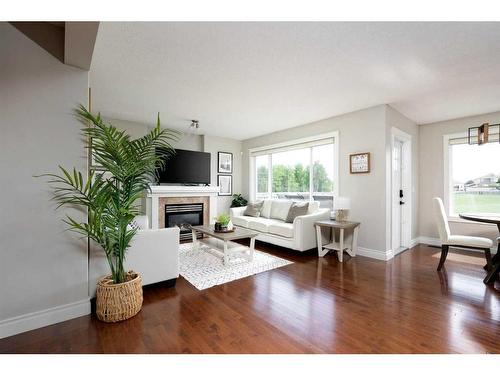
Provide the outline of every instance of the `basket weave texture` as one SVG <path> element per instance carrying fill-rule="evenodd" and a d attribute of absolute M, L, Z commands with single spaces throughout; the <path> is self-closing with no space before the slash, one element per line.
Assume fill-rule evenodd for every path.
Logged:
<path fill-rule="evenodd" d="M 118 284 L 114 284 L 111 275 L 105 277 L 98 281 L 96 295 L 96 313 L 99 320 L 106 322 L 116 322 L 128 319 L 136 315 L 141 310 L 143 301 L 142 279 L 140 275 L 133 271 L 128 271 L 127 276 L 128 281 Z"/>

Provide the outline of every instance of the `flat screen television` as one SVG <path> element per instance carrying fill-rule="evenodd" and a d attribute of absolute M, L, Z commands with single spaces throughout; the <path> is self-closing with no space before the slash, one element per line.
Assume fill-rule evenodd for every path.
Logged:
<path fill-rule="evenodd" d="M 167 159 L 165 169 L 159 171 L 159 183 L 184 184 L 210 184 L 211 157 L 210 153 L 177 149 L 175 153 Z"/>

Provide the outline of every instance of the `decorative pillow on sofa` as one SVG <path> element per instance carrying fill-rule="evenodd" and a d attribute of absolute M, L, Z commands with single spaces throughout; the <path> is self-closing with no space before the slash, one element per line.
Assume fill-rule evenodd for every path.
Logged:
<path fill-rule="evenodd" d="M 286 220 L 289 210 L 293 202 L 289 200 L 273 200 L 272 203 L 271 208 L 271 212 L 270 216 L 272 219 L 276 219 L 284 221 Z"/>
<path fill-rule="evenodd" d="M 263 204 L 263 201 L 258 202 L 248 203 L 246 208 L 243 214 L 245 216 L 258 217 L 260 216 L 260 212 L 262 208 Z"/>
<path fill-rule="evenodd" d="M 271 210 L 272 200 L 270 199 L 266 199 L 263 201 L 263 205 L 260 214 L 260 216 L 266 218 L 270 218 L 271 216 Z"/>
<path fill-rule="evenodd" d="M 293 223 L 294 219 L 298 216 L 306 215 L 308 213 L 309 203 L 310 202 L 303 202 L 297 203 L 299 202 L 294 202 L 290 208 L 287 217 L 285 221 L 287 223 Z"/>

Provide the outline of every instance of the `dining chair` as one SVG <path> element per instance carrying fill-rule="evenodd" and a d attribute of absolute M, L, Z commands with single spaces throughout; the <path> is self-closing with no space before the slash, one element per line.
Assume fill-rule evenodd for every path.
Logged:
<path fill-rule="evenodd" d="M 448 252 L 450 246 L 455 247 L 468 249 L 481 250 L 485 252 L 485 256 L 487 263 L 486 267 L 488 271 L 492 266 L 491 254 L 490 249 L 493 245 L 493 241 L 490 239 L 482 237 L 467 236 L 461 235 L 451 235 L 448 220 L 442 200 L 438 197 L 433 198 L 433 199 L 436 222 L 437 222 L 438 230 L 441 243 L 441 256 L 437 270 L 440 271 L 444 265 Z"/>

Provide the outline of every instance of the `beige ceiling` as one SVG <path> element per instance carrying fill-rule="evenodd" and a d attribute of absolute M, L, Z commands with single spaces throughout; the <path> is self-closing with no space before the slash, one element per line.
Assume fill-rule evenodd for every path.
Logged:
<path fill-rule="evenodd" d="M 202 133 L 239 139 L 244 139 L 383 103 L 390 104 L 418 124 L 500 110 L 500 23 L 307 23 L 109 23 L 103 22 L 100 26 L 91 68 L 91 82 L 94 109 L 109 117 L 142 122 L 153 122 L 159 110 L 165 123 L 174 128 L 187 129 L 191 119 L 199 119 Z"/>

